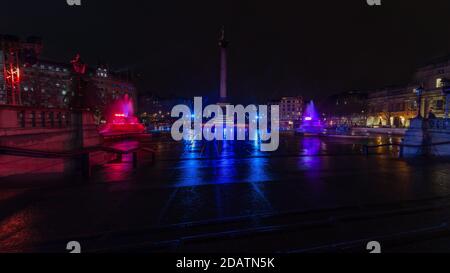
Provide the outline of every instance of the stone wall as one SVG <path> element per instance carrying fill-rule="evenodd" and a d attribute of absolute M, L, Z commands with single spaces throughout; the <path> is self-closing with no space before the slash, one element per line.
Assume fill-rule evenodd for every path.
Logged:
<path fill-rule="evenodd" d="M 406 132 L 403 144 L 405 145 L 403 152 L 403 156 L 407 157 L 426 156 L 450 156 L 450 144 L 440 145 L 434 146 L 429 144 L 436 144 L 448 142 L 450 141 L 450 119 L 434 119 L 430 120 L 424 119 L 413 119 L 411 122 L 411 126 Z M 419 146 L 422 145 L 422 147 L 410 147 L 413 146 Z"/>
<path fill-rule="evenodd" d="M 80 149 L 84 147 L 89 147 L 101 145 L 102 139 L 97 130 L 97 126 L 90 112 L 82 112 L 76 113 L 55 109 L 51 110 L 47 109 L 43 110 L 29 108 L 0 106 L 0 146 L 40 151 L 53 152 L 66 152 Z M 37 173 L 72 172 L 78 168 L 79 162 L 75 159 L 57 159 L 35 158 L 0 155 L 0 177 L 8 176 L 27 173 Z M 95 165 L 102 164 L 114 158 L 114 155 L 102 152 L 91 153 L 91 165 Z M 48 120 L 43 121 L 36 113 L 45 113 L 46 118 L 52 113 L 53 117 L 57 117 L 59 113 L 64 113 L 64 120 L 61 115 L 61 122 L 55 119 L 52 123 Z M 80 124 L 82 121 L 83 127 Z"/>

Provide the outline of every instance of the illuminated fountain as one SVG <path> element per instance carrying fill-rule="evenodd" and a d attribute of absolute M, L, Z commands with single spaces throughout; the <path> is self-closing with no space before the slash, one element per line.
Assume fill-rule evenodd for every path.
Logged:
<path fill-rule="evenodd" d="M 117 100 L 109 107 L 106 112 L 107 118 L 106 123 L 100 129 L 100 134 L 108 136 L 109 135 L 116 135 L 135 134 L 144 133 L 146 129 L 144 125 L 139 122 L 137 117 L 134 116 L 134 108 L 132 99 L 126 94 L 122 99 Z"/>
<path fill-rule="evenodd" d="M 299 133 L 305 135 L 319 135 L 324 133 L 324 127 L 321 122 L 313 101 L 311 101 L 307 106 L 305 112 L 304 111 L 304 116 L 302 124 L 298 130 L 296 131 Z"/>

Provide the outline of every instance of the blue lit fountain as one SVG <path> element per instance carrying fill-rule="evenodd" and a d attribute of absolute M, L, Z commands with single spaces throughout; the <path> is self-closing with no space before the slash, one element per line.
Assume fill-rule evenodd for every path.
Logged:
<path fill-rule="evenodd" d="M 324 133 L 324 127 L 321 122 L 313 101 L 311 101 L 306 107 L 304 114 L 303 120 L 301 125 L 297 132 L 306 136 L 309 135 L 320 135 Z"/>

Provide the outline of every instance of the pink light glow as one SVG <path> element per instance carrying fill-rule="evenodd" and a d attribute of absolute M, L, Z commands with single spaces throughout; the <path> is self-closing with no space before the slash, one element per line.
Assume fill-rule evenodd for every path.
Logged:
<path fill-rule="evenodd" d="M 312 121 L 312 117 L 305 117 L 305 121 Z"/>
<path fill-rule="evenodd" d="M 134 116 L 134 111 L 133 102 L 131 98 L 126 94 L 122 99 L 117 100 L 108 108 L 107 113 L 107 121 L 105 125 L 100 128 L 100 133 L 103 135 L 115 135 L 135 133 L 141 133 L 145 132 L 145 126 L 140 123 L 139 122 L 138 118 Z"/>

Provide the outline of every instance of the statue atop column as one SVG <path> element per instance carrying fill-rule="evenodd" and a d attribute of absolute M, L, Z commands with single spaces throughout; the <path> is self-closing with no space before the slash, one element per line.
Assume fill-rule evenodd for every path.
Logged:
<path fill-rule="evenodd" d="M 71 63 L 73 67 L 74 72 L 78 74 L 85 74 L 87 66 L 86 64 L 82 62 L 81 58 L 79 53 L 78 52 L 72 61 L 71 59 Z"/>
<path fill-rule="evenodd" d="M 219 41 L 219 47 L 223 48 L 227 48 L 229 43 L 226 39 L 225 32 L 225 28 L 223 25 L 220 32 Z"/>
<path fill-rule="evenodd" d="M 222 103 L 226 103 L 227 101 L 227 48 L 229 43 L 226 39 L 225 34 L 225 29 L 223 26 L 220 33 L 219 41 L 220 53 L 220 83 L 219 102 Z"/>

